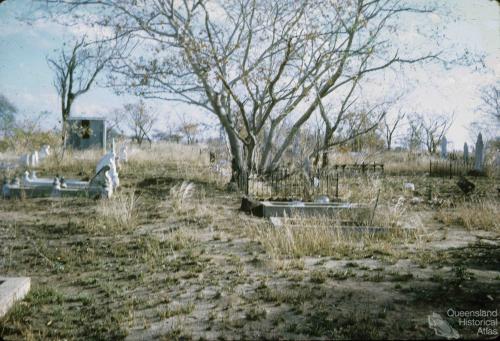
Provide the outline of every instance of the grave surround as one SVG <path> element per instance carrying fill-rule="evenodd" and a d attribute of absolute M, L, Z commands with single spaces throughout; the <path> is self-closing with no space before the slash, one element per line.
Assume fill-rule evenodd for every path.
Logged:
<path fill-rule="evenodd" d="M 14 304 L 17 301 L 22 299 L 26 296 L 30 289 L 31 281 L 29 277 L 0 277 L 0 318 L 3 317 Z"/>

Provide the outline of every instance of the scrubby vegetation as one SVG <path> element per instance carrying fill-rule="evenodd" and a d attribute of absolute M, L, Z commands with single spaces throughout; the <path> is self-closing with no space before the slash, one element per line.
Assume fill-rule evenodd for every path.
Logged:
<path fill-rule="evenodd" d="M 344 180 L 340 197 L 373 205 L 379 192 L 379 202 L 371 225 L 386 228 L 384 233 L 354 232 L 340 228 L 339 221 L 325 217 L 314 219 L 288 217 L 276 228 L 266 220 L 238 212 L 241 195 L 226 189 L 227 178 L 209 169 L 208 152 L 194 145 L 156 144 L 152 148 L 132 149 L 129 162 L 120 169 L 121 189 L 113 199 L 106 201 L 82 199 L 32 199 L 0 201 L 0 273 L 10 276 L 28 276 L 32 278 L 32 291 L 0 320 L 0 336 L 5 339 L 96 339 L 203 338 L 207 339 L 272 337 L 281 338 L 428 338 L 434 335 L 427 325 L 427 315 L 459 306 L 465 309 L 495 309 L 499 293 L 498 213 L 499 201 L 493 190 L 494 178 L 475 178 L 477 189 L 473 197 L 465 197 L 456 186 L 456 179 L 426 177 L 422 174 Z M 59 172 L 69 178 L 90 176 L 98 156 L 97 152 L 74 152 L 60 159 L 54 157 L 42 166 L 40 176 Z M 475 329 L 453 325 L 465 337 L 475 337 Z M 410 181 L 415 184 L 415 192 L 410 193 L 401 186 Z M 431 198 L 427 198 L 427 188 L 432 188 Z M 412 202 L 417 195 L 422 201 Z"/>

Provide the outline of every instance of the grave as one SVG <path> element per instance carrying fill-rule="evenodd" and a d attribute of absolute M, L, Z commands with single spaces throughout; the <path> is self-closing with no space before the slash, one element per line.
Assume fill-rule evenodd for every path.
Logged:
<path fill-rule="evenodd" d="M 264 217 L 268 218 L 272 217 L 297 216 L 311 217 L 315 216 L 336 217 L 342 218 L 345 217 L 356 222 L 365 222 L 370 220 L 372 209 L 370 206 L 362 204 L 352 203 L 347 203 L 331 202 L 327 203 L 309 202 L 301 202 L 297 201 L 293 202 L 267 201 L 261 201 L 259 205 L 255 205 L 251 210 L 251 213 L 259 217 Z"/>
<path fill-rule="evenodd" d="M 484 145 L 481 132 L 479 134 L 476 142 L 475 155 L 475 161 L 474 170 L 478 172 L 483 172 L 484 162 L 484 158 L 483 153 Z"/>
<path fill-rule="evenodd" d="M 447 146 L 448 142 L 446 137 L 444 135 L 441 141 L 441 152 L 440 154 L 441 158 L 446 159 L 447 157 Z"/>
<path fill-rule="evenodd" d="M 5 178 L 2 187 L 2 198 L 18 198 L 25 197 L 29 198 L 42 197 L 79 197 L 102 198 L 110 198 L 119 185 L 119 179 L 116 164 L 117 156 L 115 150 L 114 139 L 112 142 L 112 150 L 104 155 L 98 162 L 95 175 L 90 181 L 84 181 L 73 179 L 66 179 L 57 175 L 53 178 L 38 178 L 34 170 L 31 175 L 28 171 L 25 172 L 22 180 L 15 178 L 9 183 Z M 43 146 L 41 153 L 44 158 L 51 154 L 48 146 Z"/>
<path fill-rule="evenodd" d="M 0 318 L 4 316 L 17 300 L 21 300 L 26 296 L 30 289 L 30 277 L 4 277 L 0 276 Z"/>
<path fill-rule="evenodd" d="M 110 167 L 106 164 L 90 181 L 66 180 L 57 176 L 53 179 L 45 178 L 34 178 L 25 173 L 25 176 L 22 182 L 17 178 L 9 183 L 4 179 L 2 190 L 2 197 L 7 198 L 20 198 L 25 197 L 29 198 L 46 197 L 79 197 L 102 198 L 107 198 L 111 197 L 113 190 L 112 182 L 109 173 Z"/>

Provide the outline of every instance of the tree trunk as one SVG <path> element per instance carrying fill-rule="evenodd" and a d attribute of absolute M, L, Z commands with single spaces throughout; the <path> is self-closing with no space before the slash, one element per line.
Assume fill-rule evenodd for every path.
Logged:
<path fill-rule="evenodd" d="M 277 124 L 273 121 L 271 124 L 269 131 L 265 139 L 265 143 L 263 152 L 258 166 L 258 170 L 259 174 L 263 174 L 265 170 L 267 165 L 270 153 L 272 148 L 272 144 L 274 136 L 275 129 Z"/>
<path fill-rule="evenodd" d="M 322 164 L 321 168 L 324 169 L 326 169 L 328 167 L 329 163 L 328 150 L 324 150 L 322 154 Z"/>
<path fill-rule="evenodd" d="M 246 161 L 246 169 L 250 174 L 255 168 L 254 156 L 255 148 L 255 144 L 256 143 L 252 142 L 244 146 L 245 151 Z"/>
<path fill-rule="evenodd" d="M 238 183 L 238 181 L 244 169 L 244 165 L 241 153 L 241 145 L 239 140 L 234 131 L 229 127 L 224 126 L 227 134 L 231 152 L 232 158 L 231 163 L 232 173 L 230 182 Z"/>

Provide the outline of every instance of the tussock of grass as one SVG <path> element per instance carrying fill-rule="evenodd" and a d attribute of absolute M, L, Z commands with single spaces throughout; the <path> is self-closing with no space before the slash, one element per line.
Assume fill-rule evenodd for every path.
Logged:
<path fill-rule="evenodd" d="M 250 234 L 253 238 L 261 243 L 269 254 L 277 258 L 281 256 L 292 257 L 312 256 L 359 257 L 369 256 L 373 254 L 390 255 L 394 252 L 394 246 L 404 244 L 417 239 L 418 229 L 405 231 L 400 228 L 391 228 L 384 233 L 362 232 L 355 232 L 345 228 L 341 228 L 329 219 L 325 218 L 315 220 L 311 224 L 311 219 L 299 218 L 291 219 L 285 218 L 281 227 L 277 228 L 267 225 L 253 226 L 249 228 Z"/>
<path fill-rule="evenodd" d="M 195 307 L 193 303 L 189 303 L 185 305 L 182 305 L 178 304 L 170 308 L 165 309 L 167 310 L 161 311 L 159 313 L 159 317 L 162 319 L 166 319 L 179 315 L 187 315 L 191 313 L 194 309 Z"/>
<path fill-rule="evenodd" d="M 184 181 L 183 180 L 182 184 L 176 185 L 170 189 L 170 200 L 171 204 L 174 209 L 182 209 L 185 203 L 189 201 L 193 197 L 195 190 L 195 186 L 192 182 Z"/>
<path fill-rule="evenodd" d="M 132 191 L 126 193 L 122 192 L 116 193 L 110 200 L 101 200 L 98 204 L 96 218 L 90 220 L 90 230 L 100 230 L 119 231 L 130 230 L 136 227 L 138 215 L 138 197 Z"/>
<path fill-rule="evenodd" d="M 452 209 L 441 209 L 436 214 L 436 218 L 447 225 L 457 225 L 462 226 L 469 230 L 482 230 L 500 232 L 500 205 L 496 202 L 492 200 L 480 200 L 475 202 L 462 202 Z"/>

